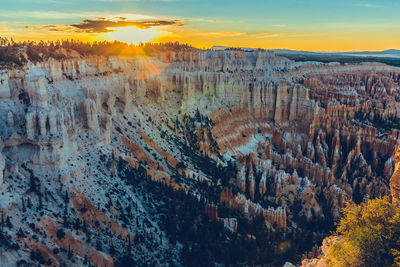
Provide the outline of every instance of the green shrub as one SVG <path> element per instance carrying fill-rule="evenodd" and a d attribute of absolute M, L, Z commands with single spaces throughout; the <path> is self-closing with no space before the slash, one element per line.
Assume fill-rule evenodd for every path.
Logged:
<path fill-rule="evenodd" d="M 327 251 L 326 262 L 331 266 L 400 266 L 400 210 L 391 203 L 389 197 L 384 197 L 376 199 L 357 205 L 350 203 L 343 209 L 343 216 L 338 225 L 336 232 L 337 241 L 332 244 Z"/>

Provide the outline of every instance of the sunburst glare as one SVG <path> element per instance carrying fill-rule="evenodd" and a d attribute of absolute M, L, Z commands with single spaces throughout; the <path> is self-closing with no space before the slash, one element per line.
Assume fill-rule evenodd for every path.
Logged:
<path fill-rule="evenodd" d="M 150 42 L 155 39 L 161 36 L 162 35 L 162 31 L 150 28 L 146 29 L 141 29 L 134 26 L 130 27 L 126 27 L 116 28 L 114 32 L 107 33 L 107 37 L 111 40 L 116 40 L 128 43 L 132 43 L 136 45 L 140 43 L 143 43 Z"/>

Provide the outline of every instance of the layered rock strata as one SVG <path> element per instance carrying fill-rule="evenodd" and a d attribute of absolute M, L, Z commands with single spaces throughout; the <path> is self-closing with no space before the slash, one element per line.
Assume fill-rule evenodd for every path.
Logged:
<path fill-rule="evenodd" d="M 163 265 L 157 255 L 168 252 L 179 260 L 179 246 L 173 246 L 165 238 L 152 211 L 153 207 L 141 196 L 128 190 L 117 176 L 121 168 L 119 159 L 123 159 L 127 166 L 139 172 L 143 180 L 148 179 L 194 196 L 207 204 L 205 212 L 213 220 L 220 220 L 233 233 L 239 228 L 237 218 L 218 217 L 218 208 L 234 210 L 250 222 L 261 215 L 269 232 L 286 232 L 294 236 L 311 225 L 321 224 L 321 229 L 313 229 L 316 235 L 328 231 L 322 226 L 332 224 L 339 216 L 339 211 L 349 197 L 359 202 L 366 196 L 375 197 L 389 193 L 389 177 L 396 171 L 394 151 L 399 136 L 400 118 L 399 93 L 400 89 L 400 72 L 398 68 L 373 63 L 352 65 L 348 64 L 296 63 L 264 51 L 219 51 L 171 52 L 160 53 L 157 57 L 76 57 L 64 60 L 51 60 L 0 73 L 0 167 L 1 209 L 22 232 L 30 232 L 28 223 L 32 223 L 45 234 L 38 238 L 17 236 L 15 229 L 9 232 L 21 246 L 40 250 L 56 263 L 72 261 L 51 251 L 56 248 L 68 249 L 65 244 L 71 243 L 78 262 L 90 254 L 95 264 L 110 266 L 114 260 L 83 239 L 79 231 L 68 233 L 64 242 L 54 238 L 63 221 L 59 211 L 67 196 L 65 217 L 76 218 L 94 231 L 109 235 L 108 243 L 118 240 L 116 246 L 131 245 L 131 236 L 152 235 L 148 229 L 159 234 L 156 240 L 161 244 L 155 252 L 141 246 L 135 248 L 139 258 L 151 257 L 156 265 Z M 36 222 L 26 222 L 22 207 L 28 199 L 40 199 L 45 195 L 54 200 L 43 213 L 29 214 Z M 137 213 L 138 221 L 125 222 L 121 206 Z M 7 254 L 1 259 L 9 265 L 16 263 L 13 254 Z M 397 199 L 396 179 L 391 178 L 392 195 Z M 203 185 L 214 189 L 217 193 L 210 197 Z M 21 251 L 21 258 L 29 260 L 28 251 Z M 37 189 L 35 177 L 43 185 Z M 226 173 L 218 173 L 219 168 L 225 168 Z M 216 165 L 201 164 L 205 160 Z M 94 223 L 95 218 L 102 218 L 101 222 Z"/>

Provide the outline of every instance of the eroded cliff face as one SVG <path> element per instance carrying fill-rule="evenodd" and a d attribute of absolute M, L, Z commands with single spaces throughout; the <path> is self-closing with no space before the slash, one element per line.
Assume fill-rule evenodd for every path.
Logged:
<path fill-rule="evenodd" d="M 61 61 L 52 60 L 0 73 L 0 160 L 1 210 L 14 226 L 6 232 L 24 249 L 18 249 L 19 254 L 2 250 L 0 261 L 11 266 L 18 260 L 30 261 L 28 251 L 40 251 L 45 260 L 55 264 L 90 261 L 94 264 L 112 266 L 120 255 L 111 253 L 111 245 L 117 251 L 131 250 L 139 263 L 149 259 L 156 266 L 171 260 L 182 262 L 180 247 L 170 240 L 159 213 L 161 202 L 151 203 L 147 195 L 153 192 L 127 186 L 126 182 L 151 181 L 207 203 L 203 210 L 211 220 L 221 222 L 230 232 L 236 232 L 241 222 L 241 216 L 250 223 L 261 217 L 274 246 L 280 242 L 313 236 L 315 242 L 322 237 L 339 216 L 339 211 L 348 197 L 360 202 L 366 195 L 373 197 L 389 193 L 389 179 L 394 170 L 394 150 L 399 136 L 400 110 L 399 100 L 400 72 L 398 68 L 373 63 L 352 65 L 309 63 L 296 63 L 264 51 L 249 52 L 237 51 L 162 52 L 156 57 L 76 57 Z M 54 248 L 72 252 L 73 256 L 54 253 Z M 61 228 L 67 234 L 61 238 L 58 234 Z M 39 234 L 32 235 L 32 224 Z M 77 223 L 85 226 L 66 227 Z M 96 242 L 104 244 L 100 249 Z"/>
<path fill-rule="evenodd" d="M 394 157 L 395 165 L 393 173 L 390 180 L 390 187 L 392 199 L 392 202 L 398 205 L 400 200 L 400 174 L 399 170 L 400 164 L 400 147 L 398 146 Z"/>

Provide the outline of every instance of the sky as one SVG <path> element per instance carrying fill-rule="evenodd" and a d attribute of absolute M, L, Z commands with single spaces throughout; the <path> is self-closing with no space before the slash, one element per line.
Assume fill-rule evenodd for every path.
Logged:
<path fill-rule="evenodd" d="M 21 40 L 51 40 L 71 38 L 83 40 L 116 40 L 132 43 L 177 41 L 190 44 L 200 48 L 208 48 L 215 45 L 272 49 L 289 49 L 315 51 L 373 51 L 389 49 L 400 49 L 400 0 L 361 1 L 353 0 L 216 0 L 68 0 L 0 0 L 0 36 Z"/>

